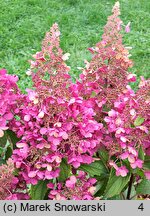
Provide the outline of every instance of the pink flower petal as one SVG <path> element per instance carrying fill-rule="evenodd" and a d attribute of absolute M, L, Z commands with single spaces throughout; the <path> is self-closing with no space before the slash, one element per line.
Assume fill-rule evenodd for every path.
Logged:
<path fill-rule="evenodd" d="M 22 148 L 27 147 L 27 144 L 25 143 L 18 143 L 15 145 L 19 148 Z"/>
<path fill-rule="evenodd" d="M 4 115 L 4 118 L 7 120 L 11 120 L 13 118 L 13 114 L 12 113 L 8 113 Z"/>
<path fill-rule="evenodd" d="M 0 129 L 0 137 L 3 137 L 4 135 L 4 131 Z"/>
<path fill-rule="evenodd" d="M 130 31 L 130 21 L 125 27 L 125 30 L 128 34 Z"/>
<path fill-rule="evenodd" d="M 39 115 L 38 113 L 38 118 L 43 118 L 44 116 L 44 112 L 42 111 L 40 111 Z"/>
<path fill-rule="evenodd" d="M 146 179 L 150 180 L 150 170 L 146 171 L 144 173 L 146 177 Z"/>
<path fill-rule="evenodd" d="M 127 76 L 127 80 L 130 82 L 135 82 L 136 80 L 136 75 L 134 74 L 130 74 Z"/>
<path fill-rule="evenodd" d="M 61 132 L 61 134 L 62 138 L 66 140 L 67 138 L 68 140 L 68 134 L 65 132 Z M 59 135 L 60 135 L 60 134 L 59 133 Z"/>
<path fill-rule="evenodd" d="M 116 172 L 116 176 L 120 176 L 125 177 L 129 171 L 127 170 L 125 166 L 121 166 L 121 168 L 120 166 Z"/>
<path fill-rule="evenodd" d="M 28 173 L 28 177 L 33 178 L 36 176 L 37 171 L 31 171 Z"/>
<path fill-rule="evenodd" d="M 120 158 L 123 160 L 127 158 L 128 158 L 129 153 L 128 152 L 124 152 L 124 153 L 120 155 Z"/>
<path fill-rule="evenodd" d="M 41 127 L 40 132 L 42 135 L 46 134 L 47 130 L 47 128 L 42 128 Z"/>
<path fill-rule="evenodd" d="M 55 145 L 59 145 L 60 141 L 59 139 L 53 138 L 53 144 Z"/>
<path fill-rule="evenodd" d="M 75 176 L 71 176 L 70 179 L 71 180 L 67 180 L 65 185 L 67 186 L 65 187 L 72 188 L 73 189 L 75 185 L 76 181 L 76 177 Z"/>
<path fill-rule="evenodd" d="M 30 121 L 30 115 L 25 115 L 24 117 L 24 121 L 28 121 L 26 122 Z"/>

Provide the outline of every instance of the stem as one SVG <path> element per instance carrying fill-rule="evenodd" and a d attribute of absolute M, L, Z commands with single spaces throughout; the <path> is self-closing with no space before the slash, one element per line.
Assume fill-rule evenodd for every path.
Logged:
<path fill-rule="evenodd" d="M 130 200 L 131 191 L 132 187 L 133 179 L 134 179 L 134 175 L 132 173 L 131 175 L 129 185 L 127 195 L 127 200 Z"/>
<path fill-rule="evenodd" d="M 138 195 L 136 194 L 129 199 L 131 200 Z"/>
<path fill-rule="evenodd" d="M 121 194 L 119 195 L 121 195 L 123 200 L 125 200 L 125 197 L 122 191 Z"/>

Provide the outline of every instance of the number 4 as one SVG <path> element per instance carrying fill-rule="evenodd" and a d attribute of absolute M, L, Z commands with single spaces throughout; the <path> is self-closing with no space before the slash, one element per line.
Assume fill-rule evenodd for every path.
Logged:
<path fill-rule="evenodd" d="M 143 211 L 144 210 L 143 203 L 141 203 L 138 208 L 139 210 Z"/>

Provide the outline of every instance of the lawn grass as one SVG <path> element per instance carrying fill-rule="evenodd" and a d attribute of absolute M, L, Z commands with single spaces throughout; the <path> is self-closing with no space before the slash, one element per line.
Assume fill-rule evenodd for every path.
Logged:
<path fill-rule="evenodd" d="M 31 55 L 41 50 L 41 41 L 46 33 L 55 21 L 59 24 L 61 32 L 61 46 L 64 52 L 69 52 L 71 55 L 68 64 L 72 69 L 72 76 L 74 77 L 79 74 L 77 67 L 85 65 L 83 64 L 84 59 L 90 59 L 90 54 L 87 50 L 87 48 L 92 46 L 101 39 L 101 36 L 103 31 L 103 27 L 106 23 L 107 17 L 111 14 L 111 10 L 115 2 L 114 0 L 44 0 L 0 0 L 0 68 L 6 68 L 9 73 L 16 74 L 20 77 L 19 85 L 22 90 L 32 85 L 30 79 L 25 73 L 29 66 L 28 60 L 31 59 Z M 121 17 L 126 25 L 131 20 L 131 32 L 125 35 L 124 41 L 127 46 L 131 46 L 134 48 L 131 52 L 133 60 L 135 64 L 132 70 L 138 77 L 144 75 L 147 79 L 150 75 L 148 69 L 150 62 L 149 57 L 150 51 L 149 16 L 150 6 L 150 1 L 146 0 L 120 0 L 121 10 Z"/>

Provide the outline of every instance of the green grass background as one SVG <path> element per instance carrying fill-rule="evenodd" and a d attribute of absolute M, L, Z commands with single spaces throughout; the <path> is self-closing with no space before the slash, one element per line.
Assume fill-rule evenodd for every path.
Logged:
<path fill-rule="evenodd" d="M 79 74 L 77 67 L 85 65 L 83 64 L 84 59 L 90 59 L 90 54 L 87 50 L 87 48 L 92 46 L 97 42 L 101 40 L 101 36 L 103 32 L 103 26 L 106 24 L 107 18 L 111 13 L 112 8 L 116 0 L 38 0 L 0 0 L 0 68 L 6 68 L 9 73 L 20 75 L 19 85 L 22 90 L 32 85 L 30 79 L 25 73 L 29 66 L 28 60 L 31 59 L 31 55 L 41 50 L 41 43 L 46 31 L 48 31 L 54 22 L 58 22 L 61 33 L 61 46 L 64 52 L 69 52 L 71 55 L 68 64 L 72 69 L 71 73 L 74 77 Z M 138 77 L 142 75 L 148 78 L 150 74 L 148 69 L 150 64 L 150 30 L 149 26 L 150 14 L 150 1 L 146 0 L 120 0 L 121 14 L 121 18 L 126 25 L 131 20 L 131 32 L 125 35 L 124 42 L 127 46 L 131 46 L 134 48 L 131 52 L 134 65 L 132 72 L 136 73 Z"/>

